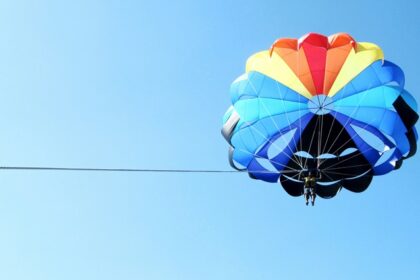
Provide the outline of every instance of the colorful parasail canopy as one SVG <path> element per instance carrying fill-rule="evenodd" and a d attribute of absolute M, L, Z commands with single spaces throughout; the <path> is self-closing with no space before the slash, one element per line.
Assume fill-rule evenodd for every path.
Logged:
<path fill-rule="evenodd" d="M 416 153 L 417 132 L 414 126 L 418 118 L 416 101 L 404 88 L 404 73 L 398 66 L 384 59 L 383 51 L 376 44 L 356 42 L 349 34 L 339 33 L 328 37 L 314 33 L 310 33 L 298 39 L 278 39 L 269 50 L 253 54 L 246 63 L 246 72 L 232 83 L 230 93 L 232 105 L 224 115 L 222 133 L 230 145 L 229 160 L 234 169 L 247 171 L 252 178 L 272 182 L 279 181 L 288 194 L 295 196 L 303 195 L 303 181 L 300 174 L 316 168 L 323 175 L 317 182 L 316 193 L 323 198 L 333 197 L 343 188 L 356 192 L 362 192 L 368 187 L 374 175 L 383 175 L 401 167 L 403 161 Z"/>

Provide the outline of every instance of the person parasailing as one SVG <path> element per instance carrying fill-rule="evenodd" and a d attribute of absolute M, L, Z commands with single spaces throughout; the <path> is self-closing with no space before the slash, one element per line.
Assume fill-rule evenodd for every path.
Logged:
<path fill-rule="evenodd" d="M 311 198 L 311 202 L 312 206 L 314 206 L 316 197 L 316 187 L 317 181 L 321 179 L 322 178 L 321 171 L 317 169 L 311 169 L 303 171 L 300 174 L 299 179 L 303 179 L 304 185 L 304 195 L 307 206 L 309 203 L 309 198 Z"/>

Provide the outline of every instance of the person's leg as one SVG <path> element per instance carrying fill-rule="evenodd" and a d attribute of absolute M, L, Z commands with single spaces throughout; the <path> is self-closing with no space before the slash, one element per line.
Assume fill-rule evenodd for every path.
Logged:
<path fill-rule="evenodd" d="M 313 207 L 315 202 L 316 196 L 315 189 L 313 188 L 311 188 L 311 202 Z"/>
<path fill-rule="evenodd" d="M 307 205 L 309 204 L 309 200 L 310 194 L 309 189 L 305 187 L 304 189 L 304 193 L 306 204 Z"/>

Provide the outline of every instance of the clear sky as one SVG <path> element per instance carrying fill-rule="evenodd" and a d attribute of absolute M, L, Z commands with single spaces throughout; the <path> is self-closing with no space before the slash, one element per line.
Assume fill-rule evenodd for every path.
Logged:
<path fill-rule="evenodd" d="M 312 31 L 328 35 L 337 32 L 348 32 L 359 41 L 375 42 L 383 48 L 386 58 L 400 65 L 406 73 L 406 88 L 420 101 L 419 68 L 420 22 L 418 1 L 302 1 L 98 1 L 14 1 L 0 1 L 0 165 L 158 168 L 228 169 L 227 144 L 220 134 L 221 119 L 230 102 L 228 92 L 230 83 L 243 72 L 247 57 L 270 46 L 275 39 L 282 37 L 298 37 Z M 333 200 L 319 200 L 316 207 L 306 207 L 302 198 L 292 198 L 278 185 L 252 180 L 245 174 L 161 174 L 0 171 L 0 279 L 16 280 L 133 279 L 155 280 L 238 279 L 242 280 L 271 279 L 420 279 L 420 227 L 419 156 L 409 159 L 398 172 L 375 178 L 368 190 L 361 194 L 354 194 L 344 190 Z"/>

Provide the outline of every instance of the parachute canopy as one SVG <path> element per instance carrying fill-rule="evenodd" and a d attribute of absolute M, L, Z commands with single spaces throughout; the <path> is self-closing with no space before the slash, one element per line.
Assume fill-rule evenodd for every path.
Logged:
<path fill-rule="evenodd" d="M 310 33 L 298 39 L 279 39 L 267 50 L 251 55 L 246 64 L 246 72 L 232 83 L 230 93 L 232 105 L 224 115 L 222 133 L 230 145 L 229 160 L 234 168 L 247 171 L 252 178 L 272 182 L 279 181 L 290 195 L 299 196 L 303 191 L 303 183 L 299 175 L 303 171 L 315 168 L 321 171 L 322 177 L 317 183 L 317 195 L 326 198 L 332 197 L 343 187 L 354 192 L 361 192 L 368 187 L 374 175 L 383 175 L 401 167 L 403 161 L 416 153 L 417 132 L 414 126 L 418 118 L 416 101 L 404 88 L 404 73 L 397 65 L 385 60 L 382 50 L 376 44 L 356 42 L 349 34 L 339 33 L 328 37 L 318 34 Z"/>

